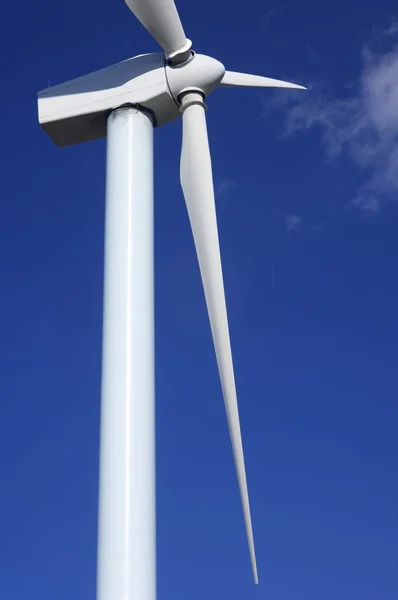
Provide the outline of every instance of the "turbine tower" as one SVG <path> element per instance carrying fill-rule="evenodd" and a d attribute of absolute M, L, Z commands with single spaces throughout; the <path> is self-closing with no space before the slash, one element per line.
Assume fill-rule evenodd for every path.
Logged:
<path fill-rule="evenodd" d="M 182 116 L 183 132 L 180 172 L 181 182 L 197 253 L 220 377 L 238 482 L 254 580 L 258 582 L 256 560 L 228 325 L 218 236 L 211 162 L 205 115 L 205 100 L 216 88 L 241 87 L 305 88 L 298 85 L 270 78 L 227 71 L 220 62 L 208 56 L 195 54 L 186 36 L 173 0 L 126 0 L 128 7 L 165 52 L 137 56 L 90 74 L 42 91 L 38 95 L 39 123 L 55 143 L 61 147 L 106 137 L 107 143 L 103 334 L 98 541 L 97 600 L 156 600 L 155 446 L 153 245 L 153 130 Z"/>

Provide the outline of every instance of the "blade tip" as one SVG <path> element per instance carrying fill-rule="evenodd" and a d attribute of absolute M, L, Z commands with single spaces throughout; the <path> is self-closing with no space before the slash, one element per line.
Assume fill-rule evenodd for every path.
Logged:
<path fill-rule="evenodd" d="M 259 581 L 258 577 L 257 564 L 255 563 L 253 567 L 253 574 L 254 584 L 257 585 L 258 585 Z"/>
<path fill-rule="evenodd" d="M 297 84 L 291 84 L 288 86 L 286 86 L 291 88 L 292 89 L 305 90 L 309 89 L 304 86 Z"/>

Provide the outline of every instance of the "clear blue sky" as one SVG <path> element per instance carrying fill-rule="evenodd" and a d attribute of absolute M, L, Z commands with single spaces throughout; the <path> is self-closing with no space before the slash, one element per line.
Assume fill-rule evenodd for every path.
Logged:
<path fill-rule="evenodd" d="M 393 0 L 318 3 L 313 0 L 276 4 L 253 0 L 243 3 L 208 0 L 196 3 L 181 0 L 178 4 L 185 28 L 197 51 L 217 57 L 229 68 L 288 79 L 311 87 L 300 99 L 256 90 L 221 90 L 209 99 L 208 123 L 213 159 L 225 280 L 259 568 L 260 587 L 253 586 L 223 405 L 194 248 L 179 183 L 180 121 L 156 131 L 156 319 L 158 486 L 158 599 L 398 600 L 398 394 L 397 371 L 398 339 L 398 173 L 398 54 Z M 157 51 L 157 46 L 120 0 L 22 1 L 5 4 L 0 25 L 2 88 L 0 219 L 0 597 L 15 600 L 95 600 L 95 588 L 103 253 L 105 141 L 57 150 L 37 124 L 36 91 L 143 52 Z"/>

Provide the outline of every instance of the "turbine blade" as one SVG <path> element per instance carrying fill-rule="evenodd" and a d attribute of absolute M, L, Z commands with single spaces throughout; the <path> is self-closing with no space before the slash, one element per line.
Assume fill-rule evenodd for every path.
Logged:
<path fill-rule="evenodd" d="M 203 284 L 221 383 L 238 481 L 254 579 L 258 584 L 257 568 L 244 459 L 231 349 L 224 290 L 217 224 L 211 162 L 203 98 L 200 93 L 185 93 L 182 99 L 183 125 L 183 137 L 181 159 L 181 182 L 192 230 Z"/>
<path fill-rule="evenodd" d="M 168 55 L 172 55 L 189 50 L 191 43 L 186 37 L 175 5 L 174 0 L 125 0 L 127 5 L 136 17 L 162 47 Z"/>
<path fill-rule="evenodd" d="M 258 87 L 281 88 L 299 89 L 306 90 L 307 88 L 293 83 L 261 76 L 248 74 L 229 71 L 226 71 L 218 87 Z"/>

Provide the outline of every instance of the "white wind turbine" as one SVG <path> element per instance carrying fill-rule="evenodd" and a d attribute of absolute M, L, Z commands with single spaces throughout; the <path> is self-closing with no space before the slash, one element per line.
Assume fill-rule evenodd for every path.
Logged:
<path fill-rule="evenodd" d="M 223 393 L 241 499 L 254 579 L 258 583 L 254 544 L 229 334 L 217 226 L 211 162 L 206 125 L 204 99 L 217 88 L 242 86 L 306 89 L 301 86 L 269 78 L 226 71 L 223 65 L 211 57 L 195 54 L 185 34 L 173 0 L 125 0 L 131 11 L 162 47 L 165 52 L 138 56 L 101 70 L 40 92 L 38 96 L 39 122 L 56 144 L 61 147 L 107 136 L 105 257 L 99 507 L 97 600 L 156 600 L 154 344 L 153 266 L 153 128 L 177 119 L 182 113 L 183 135 L 181 158 L 181 182 L 198 257 Z"/>

